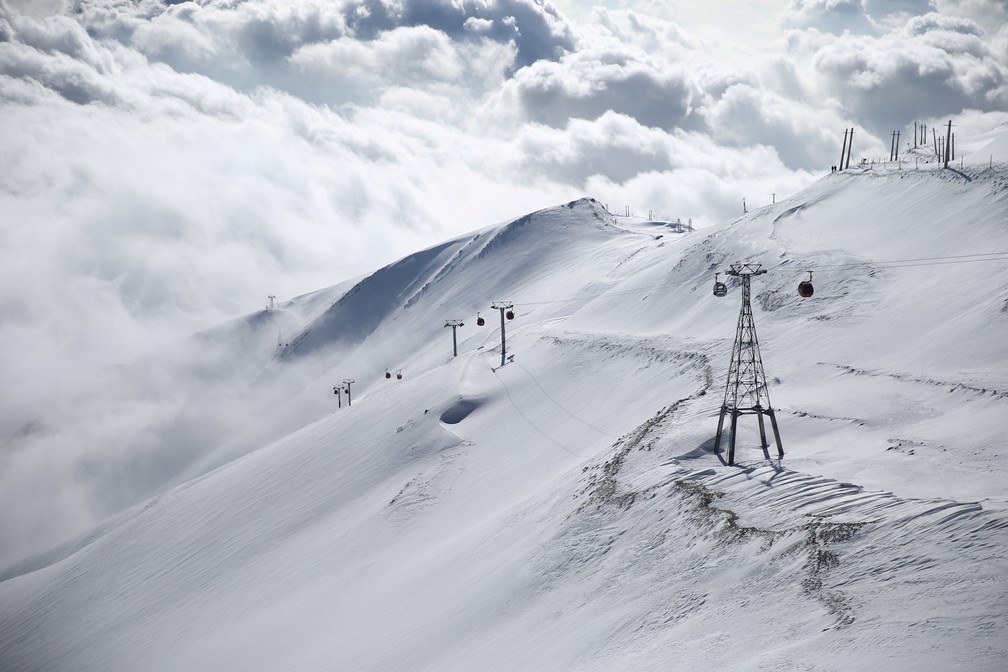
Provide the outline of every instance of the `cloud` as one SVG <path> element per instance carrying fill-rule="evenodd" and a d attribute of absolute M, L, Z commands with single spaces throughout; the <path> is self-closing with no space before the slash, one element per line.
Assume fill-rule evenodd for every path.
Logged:
<path fill-rule="evenodd" d="M 973 21 L 934 14 L 911 18 L 904 28 L 877 38 L 863 36 L 843 40 L 831 39 L 813 50 L 812 60 L 816 73 L 820 76 L 819 89 L 823 94 L 837 97 L 852 116 L 875 132 L 884 134 L 885 129 L 904 128 L 910 120 L 953 115 L 970 108 L 988 112 L 1008 108 L 1008 67 L 985 39 L 983 31 Z"/>
<path fill-rule="evenodd" d="M 514 68 L 520 68 L 540 60 L 555 60 L 576 47 L 576 39 L 573 29 L 553 5 L 534 0 L 366 0 L 360 2 L 343 1 L 343 15 L 348 26 L 356 37 L 373 40 L 383 32 L 405 26 L 425 26 L 438 30 L 455 39 L 469 39 L 474 35 L 516 45 Z"/>
<path fill-rule="evenodd" d="M 570 120 L 609 120 L 597 126 L 613 126 L 611 113 L 629 118 L 641 126 L 671 132 L 682 130 L 710 136 L 716 143 L 735 148 L 770 147 L 788 169 L 806 170 L 824 167 L 833 153 L 836 130 L 846 123 L 836 106 L 823 106 L 808 95 L 808 85 L 792 63 L 781 59 L 754 60 L 751 66 L 722 67 L 697 52 L 703 41 L 688 39 L 679 28 L 633 15 L 619 15 L 597 10 L 600 31 L 577 51 L 556 62 L 541 62 L 521 70 L 502 85 L 491 106 L 497 111 L 512 110 L 517 127 L 526 121 L 559 129 L 567 128 Z M 617 136 L 606 142 L 591 132 L 585 137 L 613 152 L 603 169 L 593 162 L 584 163 L 563 179 L 581 180 L 595 171 L 606 173 L 615 180 L 629 179 L 635 173 L 664 168 L 668 153 L 655 150 L 636 153 L 636 162 L 621 160 L 637 136 Z M 584 147 L 580 139 L 563 149 L 568 155 Z M 546 155 L 531 152 L 539 164 L 546 163 Z M 650 53 L 625 43 L 650 45 Z M 622 134 L 626 129 L 611 128 L 607 132 Z M 692 66 L 684 66 L 687 53 Z"/>
<path fill-rule="evenodd" d="M 397 62 L 404 63 L 418 55 L 417 49 L 440 49 L 444 45 L 436 40 L 406 45 L 407 37 L 435 33 L 454 48 L 467 52 L 466 43 L 493 43 L 511 48 L 494 52 L 509 57 L 496 65 L 505 74 L 542 59 L 557 59 L 576 48 L 576 34 L 554 6 L 533 0 L 317 0 L 267 0 L 237 3 L 213 2 L 162 5 L 148 0 L 134 7 L 127 3 L 82 0 L 75 9 L 82 24 L 95 37 L 113 39 L 179 71 L 200 73 L 244 90 L 264 85 L 290 92 L 316 102 L 374 102 L 367 87 L 340 89 L 341 78 L 314 78 L 306 75 L 325 71 L 303 67 L 324 53 L 358 55 L 382 50 L 387 58 L 390 44 L 404 47 Z M 367 84 L 372 87 L 386 78 L 383 69 L 370 70 Z M 391 72 L 392 85 L 401 84 L 402 67 Z M 419 55 L 423 61 L 431 61 L 438 53 Z M 361 66 L 360 61 L 352 60 L 343 65 Z"/>
<path fill-rule="evenodd" d="M 557 62 L 541 61 L 516 73 L 513 79 L 504 85 L 503 96 L 519 107 L 529 120 L 557 127 L 562 126 L 569 118 L 594 119 L 608 111 L 614 111 L 632 117 L 645 125 L 666 129 L 695 127 L 694 102 L 701 93 L 683 66 L 654 61 L 637 50 L 611 43 L 594 49 L 584 49 Z"/>
<path fill-rule="evenodd" d="M 874 19 L 880 19 L 892 15 L 904 17 L 927 14 L 937 11 L 936 0 L 864 0 L 865 11 Z"/>
<path fill-rule="evenodd" d="M 462 59 L 446 34 L 428 27 L 395 28 L 367 44 L 350 38 L 304 47 L 291 57 L 290 62 L 300 72 L 313 81 L 324 82 L 343 91 L 354 87 L 360 92 L 350 98 L 364 99 L 375 88 L 374 73 L 380 73 L 382 87 L 402 86 L 409 82 L 418 90 L 442 83 L 452 83 L 460 77 L 464 68 Z"/>
<path fill-rule="evenodd" d="M 517 145 L 529 169 L 561 182 L 582 184 L 591 176 L 606 175 L 614 182 L 623 182 L 640 173 L 655 171 L 659 172 L 671 168 L 674 160 L 671 137 L 660 130 L 647 127 L 627 116 L 610 111 L 593 120 L 573 119 L 561 129 L 536 125 L 526 127 L 517 140 Z"/>
<path fill-rule="evenodd" d="M 711 46 L 708 41 L 688 32 L 671 20 L 656 19 L 654 14 L 645 15 L 632 11 L 613 12 L 601 7 L 594 7 L 592 14 L 593 24 L 598 30 L 592 30 L 592 26 L 587 26 L 584 31 L 596 40 L 611 41 L 625 45 L 631 45 L 647 54 L 661 57 L 672 62 L 686 58 Z"/>
<path fill-rule="evenodd" d="M 997 32 L 1008 24 L 1008 6 L 1001 0 L 935 0 L 935 10 L 944 15 L 969 19 L 984 28 L 987 33 L 992 34 Z"/>
<path fill-rule="evenodd" d="M 608 112 L 594 121 L 573 119 L 563 130 L 541 125 L 526 127 L 517 141 L 520 156 L 524 157 L 524 170 L 560 182 L 572 182 L 584 185 L 585 194 L 603 194 L 617 202 L 638 204 L 647 203 L 670 217 L 692 218 L 700 225 L 710 224 L 736 214 L 747 193 L 751 198 L 750 203 L 771 202 L 773 193 L 784 194 L 793 186 L 812 178 L 810 173 L 786 171 L 774 147 L 748 144 L 734 148 L 724 146 L 703 133 L 683 131 L 670 132 L 645 126 L 633 119 L 613 112 Z"/>
<path fill-rule="evenodd" d="M 848 32 L 857 34 L 874 33 L 878 30 L 877 26 L 869 15 L 864 0 L 792 0 L 785 15 L 784 25 L 788 27 L 807 28 L 814 28 L 821 31 L 838 35 Z"/>
<path fill-rule="evenodd" d="M 785 166 L 812 171 L 823 168 L 823 157 L 829 157 L 835 146 L 835 129 L 843 124 L 835 113 L 813 109 L 806 104 L 782 97 L 758 85 L 740 83 L 729 86 L 711 107 L 708 117 L 714 137 L 718 143 L 728 146 L 743 147 L 758 145 L 775 148 Z"/>

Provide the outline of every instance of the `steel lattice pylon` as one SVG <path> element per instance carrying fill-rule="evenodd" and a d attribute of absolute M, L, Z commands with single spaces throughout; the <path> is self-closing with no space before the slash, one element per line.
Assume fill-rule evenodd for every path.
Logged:
<path fill-rule="evenodd" d="M 770 403 L 750 302 L 750 280 L 752 276 L 767 273 L 759 264 L 732 264 L 726 275 L 739 277 L 742 285 L 742 302 L 716 438 L 715 451 L 719 452 L 725 417 L 730 413 L 731 419 L 728 464 L 734 464 L 737 422 L 739 415 L 754 414 L 758 417 L 762 449 L 768 448 L 763 415 L 769 416 L 775 437 L 779 458 L 784 454 L 775 415 Z"/>

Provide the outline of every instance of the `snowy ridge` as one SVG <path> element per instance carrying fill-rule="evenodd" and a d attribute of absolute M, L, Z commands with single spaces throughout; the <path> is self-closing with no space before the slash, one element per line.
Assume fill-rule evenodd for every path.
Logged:
<path fill-rule="evenodd" d="M 450 243 L 428 249 L 381 269 L 358 283 L 292 340 L 284 356 L 307 354 L 322 346 L 334 347 L 342 343 L 357 345 L 379 325 L 389 312 L 400 305 L 403 297 L 416 289 L 433 267 L 438 267 L 456 244 Z"/>
<path fill-rule="evenodd" d="M 682 670 L 1001 669 L 1008 654 L 1008 498 L 1005 494 L 1008 357 L 1007 261 L 975 255 L 1008 251 L 1008 170 L 999 166 L 968 173 L 866 169 L 827 176 L 802 193 L 707 230 L 686 234 L 610 214 L 588 198 L 552 208 L 422 251 L 354 283 L 280 305 L 304 325 L 284 356 L 250 354 L 264 373 L 254 386 L 270 403 L 243 433 L 209 444 L 172 487 L 75 540 L 11 566 L 0 575 L 0 667 L 6 670 L 349 669 L 388 670 Z M 723 300 L 711 296 L 712 275 L 733 261 L 761 262 L 770 272 L 753 280 L 753 308 L 786 456 L 770 461 L 758 447 L 755 426 L 740 422 L 736 467 L 711 452 L 738 309 L 737 286 Z M 517 317 L 507 324 L 508 359 L 502 364 L 495 300 L 513 300 Z M 330 388 L 347 375 L 356 378 L 353 407 L 337 409 Z M 452 358 L 448 318 L 464 319 L 457 358 Z M 816 297 L 802 301 L 794 288 L 813 269 Z M 385 370 L 403 370 L 404 380 L 385 379 Z"/>

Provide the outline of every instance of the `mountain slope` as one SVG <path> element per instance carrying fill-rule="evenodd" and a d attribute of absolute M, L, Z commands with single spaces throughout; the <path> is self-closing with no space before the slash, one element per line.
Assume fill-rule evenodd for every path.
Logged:
<path fill-rule="evenodd" d="M 240 441 L 208 447 L 177 485 L 52 551 L 15 564 L 0 574 L 0 663 L 9 670 L 342 669 L 485 670 L 852 669 L 1001 669 L 1008 653 L 1008 505 L 1003 437 L 1008 400 L 1007 261 L 990 253 L 1008 251 L 1008 173 L 997 167 L 963 176 L 949 171 L 854 171 L 828 176 L 798 195 L 714 228 L 683 236 L 610 214 L 591 200 L 574 201 L 419 253 L 316 301 L 280 357 L 259 351 L 260 387 L 271 390 L 269 433 L 251 426 Z M 738 464 L 729 468 L 711 451 L 738 308 L 738 287 L 722 300 L 710 295 L 713 273 L 736 261 L 763 263 L 771 272 L 753 280 L 753 308 L 787 456 L 766 460 L 749 423 L 740 425 Z M 517 319 L 506 323 L 508 356 L 502 358 L 496 300 L 513 301 Z M 330 388 L 347 376 L 355 379 L 353 407 L 337 409 Z M 455 359 L 444 319 L 465 319 Z M 801 301 L 794 288 L 813 269 L 816 297 Z M 474 327 L 477 309 L 488 326 Z"/>

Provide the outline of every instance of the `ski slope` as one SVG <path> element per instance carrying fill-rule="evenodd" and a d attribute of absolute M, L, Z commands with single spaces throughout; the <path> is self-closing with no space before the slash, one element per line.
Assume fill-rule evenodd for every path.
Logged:
<path fill-rule="evenodd" d="M 797 195 L 712 228 L 681 235 L 662 225 L 613 215 L 591 198 L 564 204 L 424 250 L 378 271 L 198 335 L 194 341 L 222 356 L 199 364 L 240 383 L 248 398 L 240 424 L 198 446 L 149 497 L 74 538 L 12 564 L 0 573 L 0 667 L 4 670 L 691 670 L 1004 670 L 1008 657 L 1008 454 L 1003 440 L 1008 424 L 1008 259 L 1008 197 L 1008 168 L 997 164 L 954 171 L 864 168 L 828 175 Z M 739 304 L 736 284 L 722 300 L 710 295 L 714 273 L 737 261 L 762 263 L 770 272 L 752 280 L 756 324 L 786 456 L 768 460 L 743 415 L 734 467 L 712 451 Z M 515 304 L 503 357 L 496 300 Z M 353 406 L 337 408 L 332 387 L 353 378 Z M 802 301 L 795 288 L 813 270 L 816 296 Z M 448 319 L 464 319 L 453 358 Z"/>

